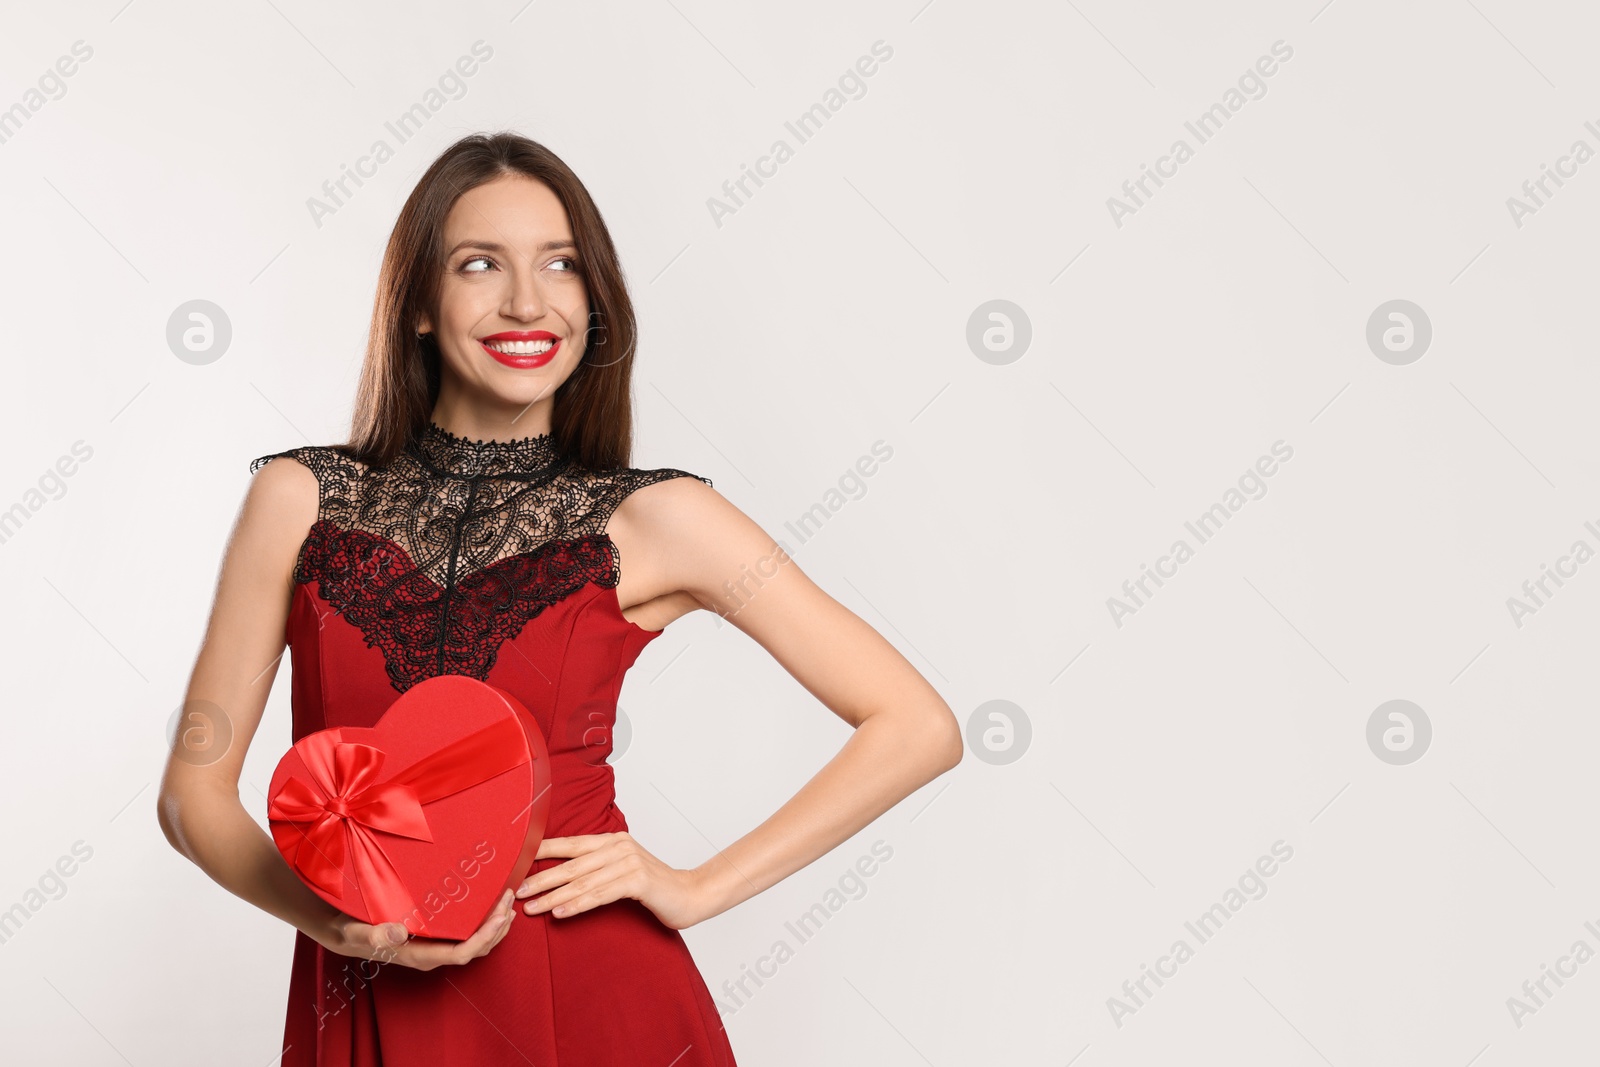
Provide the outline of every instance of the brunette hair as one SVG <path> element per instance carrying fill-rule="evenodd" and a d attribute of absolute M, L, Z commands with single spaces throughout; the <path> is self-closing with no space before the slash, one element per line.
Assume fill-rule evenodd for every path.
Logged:
<path fill-rule="evenodd" d="M 593 198 L 572 170 L 548 148 L 515 132 L 469 134 L 448 147 L 427 169 L 401 209 L 385 249 L 375 297 L 367 347 L 354 402 L 350 440 L 344 447 L 366 462 L 381 465 L 389 462 L 426 426 L 439 393 L 441 361 L 436 338 L 415 335 L 423 312 L 436 313 L 445 258 L 444 223 L 451 209 L 464 192 L 508 174 L 521 174 L 548 185 L 566 209 L 576 247 L 576 269 L 583 280 L 589 303 L 589 334 L 582 360 L 555 393 L 551 432 L 558 451 L 582 465 L 596 470 L 628 465 L 632 442 L 631 378 L 636 342 L 636 318 L 614 244 Z"/>

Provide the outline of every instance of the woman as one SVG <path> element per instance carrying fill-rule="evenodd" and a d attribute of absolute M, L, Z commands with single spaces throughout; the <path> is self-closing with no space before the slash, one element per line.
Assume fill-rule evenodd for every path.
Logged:
<path fill-rule="evenodd" d="M 507 133 L 463 138 L 432 164 L 404 206 L 386 249 L 349 443 L 295 448 L 261 457 L 225 554 L 212 614 L 187 692 L 186 708 L 210 747 L 176 744 L 160 791 L 159 820 L 171 843 L 228 890 L 297 927 L 282 1064 L 342 1064 L 733 1065 L 714 1002 L 678 931 L 730 908 L 820 857 L 961 758 L 961 731 L 944 700 L 882 636 L 819 589 L 760 528 L 699 477 L 674 468 L 629 468 L 635 320 L 614 246 L 588 191 L 558 157 L 525 137 Z M 469 674 L 519 697 L 547 734 L 553 779 L 549 820 L 530 875 L 465 942 L 413 937 L 402 923 L 367 925 L 335 910 L 300 881 L 238 799 L 239 773 L 286 643 L 292 655 L 294 739 L 327 726 L 370 726 L 410 685 L 440 674 Z M 632 837 L 614 799 L 609 738 L 623 673 L 668 623 L 694 609 L 717 611 L 755 640 L 855 731 L 840 752 L 767 821 L 694 869 L 671 868 Z"/>

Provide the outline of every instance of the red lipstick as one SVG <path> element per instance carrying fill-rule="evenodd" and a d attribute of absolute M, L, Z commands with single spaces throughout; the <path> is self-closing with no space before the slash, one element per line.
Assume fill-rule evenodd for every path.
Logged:
<path fill-rule="evenodd" d="M 542 366 L 550 362 L 559 350 L 561 340 L 549 331 L 535 330 L 531 331 L 505 331 L 479 338 L 480 345 L 487 354 L 503 365 L 516 369 L 530 369 Z M 548 341 L 553 342 L 546 351 L 535 354 L 527 354 L 497 351 L 486 342 L 528 342 Z"/>

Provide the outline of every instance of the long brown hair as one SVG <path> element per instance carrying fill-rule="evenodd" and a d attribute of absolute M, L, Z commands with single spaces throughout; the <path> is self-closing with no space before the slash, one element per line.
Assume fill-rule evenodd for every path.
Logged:
<path fill-rule="evenodd" d="M 614 244 L 593 198 L 572 170 L 548 148 L 515 132 L 469 135 L 453 143 L 427 169 L 401 209 L 386 248 L 377 285 L 367 347 L 355 399 L 348 450 L 370 464 L 387 464 L 427 425 L 439 393 L 441 366 L 437 339 L 414 334 L 424 311 L 435 320 L 445 257 L 443 245 L 445 220 L 459 197 L 468 190 L 508 174 L 520 173 L 548 185 L 565 208 L 577 248 L 576 261 L 589 301 L 589 333 L 582 360 L 555 393 L 551 432 L 559 452 L 592 470 L 623 466 L 630 462 L 632 439 L 631 377 L 636 343 L 636 318 Z"/>

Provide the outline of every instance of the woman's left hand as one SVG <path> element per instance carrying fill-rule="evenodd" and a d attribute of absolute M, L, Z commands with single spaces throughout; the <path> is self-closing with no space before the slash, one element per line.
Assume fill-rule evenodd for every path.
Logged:
<path fill-rule="evenodd" d="M 531 875 L 516 889 L 516 897 L 527 901 L 522 908 L 528 915 L 549 911 L 559 919 L 626 897 L 639 900 L 668 927 L 682 930 L 705 918 L 700 882 L 695 872 L 671 867 L 651 854 L 626 832 L 617 833 L 550 838 L 542 840 L 535 859 L 568 858 L 566 862 Z"/>

